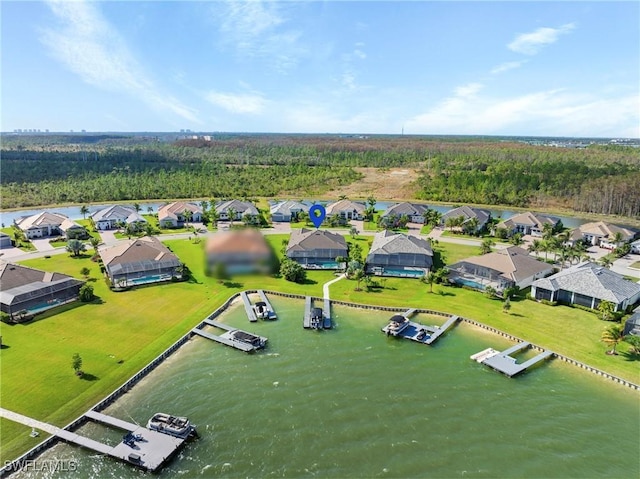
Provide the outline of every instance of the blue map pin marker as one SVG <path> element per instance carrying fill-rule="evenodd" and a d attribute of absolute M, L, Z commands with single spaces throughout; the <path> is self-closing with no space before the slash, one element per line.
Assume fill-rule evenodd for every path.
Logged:
<path fill-rule="evenodd" d="M 309 216 L 311 221 L 317 229 L 320 227 L 326 216 L 326 210 L 322 205 L 316 204 L 311 206 L 309 210 Z"/>

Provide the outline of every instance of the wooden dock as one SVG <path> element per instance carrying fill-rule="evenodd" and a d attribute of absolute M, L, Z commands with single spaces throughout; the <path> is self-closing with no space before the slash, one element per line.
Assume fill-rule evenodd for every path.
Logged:
<path fill-rule="evenodd" d="M 318 330 L 325 329 L 331 329 L 333 325 L 331 320 L 330 311 L 330 300 L 326 298 L 324 300 L 323 309 L 317 308 L 314 307 L 315 302 L 313 298 L 309 296 L 305 296 L 305 306 L 303 318 L 303 327 L 306 329 L 314 329 Z M 317 316 L 315 316 L 321 320 L 314 320 L 313 310 L 317 310 Z"/>
<path fill-rule="evenodd" d="M 415 315 L 417 310 L 414 308 L 410 309 L 409 309 L 404 313 L 401 315 L 409 319 L 414 315 Z"/>
<path fill-rule="evenodd" d="M 305 306 L 303 320 L 303 327 L 306 329 L 311 328 L 311 311 L 313 307 L 313 301 L 311 296 L 306 296 L 305 299 Z"/>
<path fill-rule="evenodd" d="M 268 318 L 266 319 L 272 320 L 276 320 L 277 318 L 277 314 L 276 314 L 274 309 L 263 290 L 257 290 L 258 293 L 262 302 L 264 302 L 266 305 L 267 310 L 268 314 Z"/>
<path fill-rule="evenodd" d="M 431 328 L 434 330 L 429 331 L 428 337 L 423 341 L 427 344 L 430 345 L 434 343 L 438 338 L 446 332 L 457 323 L 461 319 L 457 316 L 451 316 L 442 326 Z"/>
<path fill-rule="evenodd" d="M 221 329 L 226 332 L 221 335 L 217 335 L 195 328 L 191 331 L 195 334 L 208 339 L 234 348 L 249 353 L 265 347 L 269 338 L 258 336 L 253 334 L 206 318 L 203 322 L 208 325 Z"/>
<path fill-rule="evenodd" d="M 510 355 L 520 352 L 530 347 L 530 343 L 526 342 L 521 342 L 501 352 L 485 350 L 471 357 L 473 359 L 486 365 L 497 371 L 501 372 L 509 377 L 512 377 L 528 369 L 542 361 L 553 356 L 554 353 L 550 351 L 544 351 L 532 358 L 522 363 L 517 363 L 516 359 Z"/>
<path fill-rule="evenodd" d="M 121 442 L 114 447 L 67 430 L 0 408 L 0 416 L 13 421 L 21 423 L 46 432 L 68 442 L 114 458 L 151 472 L 157 472 L 184 444 L 186 440 L 155 431 L 94 411 L 85 412 L 86 417 L 140 436 L 140 440 L 134 442 L 131 446 Z"/>
<path fill-rule="evenodd" d="M 257 322 L 257 318 L 250 301 L 246 292 L 241 292 L 240 295 L 242 299 L 244 305 L 245 311 L 250 322 Z"/>

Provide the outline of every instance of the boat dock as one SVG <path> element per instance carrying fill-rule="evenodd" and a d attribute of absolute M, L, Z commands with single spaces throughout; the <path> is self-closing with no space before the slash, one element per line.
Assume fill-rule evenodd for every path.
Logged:
<path fill-rule="evenodd" d="M 252 352 L 265 347 L 269 338 L 258 336 L 253 334 L 209 319 L 204 319 L 203 323 L 226 331 L 221 335 L 215 335 L 194 327 L 192 332 L 200 336 L 245 352 Z"/>
<path fill-rule="evenodd" d="M 309 296 L 305 296 L 305 306 L 303 318 L 303 327 L 306 329 L 314 329 L 318 330 L 323 329 L 332 329 L 332 323 L 330 313 L 330 300 L 326 298 L 324 300 L 323 309 L 314 307 L 314 299 Z"/>
<path fill-rule="evenodd" d="M 419 324 L 408 319 L 416 313 L 416 309 L 410 309 L 401 315 L 394 315 L 386 326 L 382 328 L 382 331 L 389 336 L 393 336 L 411 340 L 424 344 L 431 345 L 443 334 L 447 331 L 461 319 L 457 316 L 452 316 L 441 326 L 430 326 Z"/>
<path fill-rule="evenodd" d="M 332 327 L 331 312 L 331 303 L 329 298 L 325 297 L 324 299 L 323 306 L 323 325 L 324 329 L 331 329 Z"/>
<path fill-rule="evenodd" d="M 253 309 L 250 301 L 246 292 L 241 292 L 240 295 L 242 299 L 244 305 L 245 311 L 250 322 L 257 322 L 257 317 Z"/>
<path fill-rule="evenodd" d="M 113 446 L 82 436 L 78 434 L 4 409 L 0 409 L 0 416 L 13 421 L 21 423 L 46 432 L 65 441 L 123 461 L 150 472 L 156 472 L 182 447 L 186 440 L 158 432 L 94 411 L 88 411 L 85 416 L 100 422 L 126 431 L 140 438 L 129 445 L 122 442 Z"/>
<path fill-rule="evenodd" d="M 265 303 L 268 317 L 266 319 L 272 320 L 276 320 L 277 318 L 277 314 L 276 314 L 274 309 L 263 290 L 257 290 L 258 294 L 260 297 L 261 301 Z"/>
<path fill-rule="evenodd" d="M 514 376 L 542 361 L 554 355 L 552 351 L 544 351 L 532 358 L 522 363 L 517 363 L 515 358 L 510 355 L 528 349 L 531 345 L 527 342 L 521 342 L 501 352 L 489 348 L 471 356 L 471 358 L 496 370 L 510 377 Z"/>

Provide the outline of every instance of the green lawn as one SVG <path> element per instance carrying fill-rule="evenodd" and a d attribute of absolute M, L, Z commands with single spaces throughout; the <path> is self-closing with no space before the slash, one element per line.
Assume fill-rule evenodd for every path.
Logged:
<path fill-rule="evenodd" d="M 322 296 L 322 284 L 336 277 L 332 271 L 308 271 L 306 284 L 294 284 L 279 278 L 254 275 L 238 276 L 223 282 L 205 276 L 203 244 L 185 240 L 175 240 L 165 242 L 192 271 L 193 281 L 150 286 L 119 293 L 111 292 L 100 275 L 98 265 L 89 259 L 89 255 L 79 258 L 63 255 L 26 261 L 25 265 L 50 271 L 57 271 L 81 278 L 80 269 L 86 266 L 90 268 L 96 295 L 101 299 L 95 303 L 68 305 L 38 317 L 32 323 L 17 325 L 0 324 L 0 333 L 6 346 L 0 354 L 0 370 L 2 381 L 0 400 L 3 407 L 61 426 L 71 421 L 120 385 L 234 293 L 246 289 L 263 289 L 318 296 Z M 379 280 L 385 287 L 374 292 L 355 292 L 355 281 L 341 280 L 331 287 L 331 298 L 372 304 L 430 308 L 454 313 L 478 320 L 535 343 L 633 381 L 638 382 L 638 364 L 623 354 L 617 357 L 604 355 L 606 347 L 599 340 L 602 331 L 607 325 L 591 313 L 562 306 L 552 307 L 525 300 L 513 302 L 510 314 L 502 313 L 502 302 L 487 299 L 480 293 L 449 287 L 434 286 L 434 294 L 429 294 L 429 286 L 415 280 L 390 278 Z M 33 446 L 35 440 L 28 437 L 28 429 L 2 422 L 0 462 L 12 458 Z M 449 263 L 475 253 L 478 248 L 443 243 L 436 246 L 436 252 Z M 83 359 L 84 379 L 77 379 L 71 367 L 71 356 L 77 352 Z M 282 241 L 289 235 L 267 235 L 267 240 L 281 258 Z M 347 241 L 360 243 L 366 256 L 372 237 L 347 237 Z M 624 343 L 618 349 L 624 354 L 628 349 Z"/>
<path fill-rule="evenodd" d="M 640 261 L 639 261 L 632 263 L 629 267 L 631 268 L 640 269 Z"/>
<path fill-rule="evenodd" d="M 426 224 L 421 227 L 420 232 L 421 235 L 428 235 L 433 229 L 433 225 L 429 224 Z"/>

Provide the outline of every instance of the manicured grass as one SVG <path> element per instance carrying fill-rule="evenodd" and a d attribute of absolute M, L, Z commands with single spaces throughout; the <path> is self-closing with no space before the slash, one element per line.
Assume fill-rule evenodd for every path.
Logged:
<path fill-rule="evenodd" d="M 77 220 L 76 222 L 80 225 L 84 227 L 90 236 L 99 240 L 101 240 L 101 238 L 98 232 L 94 231 L 93 232 L 93 227 L 92 223 L 90 219 L 83 219 L 81 220 Z"/>
<path fill-rule="evenodd" d="M 322 296 L 322 284 L 336 277 L 332 271 L 308 271 L 306 284 L 294 284 L 279 278 L 254 275 L 235 277 L 223 282 L 205 276 L 204 244 L 186 240 L 175 240 L 165 242 L 192 271 L 192 281 L 150 286 L 119 293 L 110 292 L 101 276 L 98 267 L 87 255 L 80 258 L 63 255 L 26 261 L 25 265 L 49 271 L 58 271 L 80 278 L 80 268 L 90 267 L 95 293 L 101 299 L 95 303 L 67 305 L 40 316 L 34 322 L 18 325 L 0 324 L 0 333 L 6 346 L 0 354 L 0 371 L 2 378 L 0 401 L 4 407 L 62 427 L 115 389 L 237 291 L 257 288 L 309 295 Z M 601 332 L 609 325 L 590 313 L 562 306 L 552 307 L 526 300 L 514 301 L 509 314 L 503 313 L 501 301 L 487 299 L 482 294 L 457 288 L 434 285 L 434 294 L 429 293 L 429 287 L 416 280 L 388 278 L 378 280 L 385 287 L 374 292 L 354 292 L 356 282 L 342 279 L 331 287 L 331 298 L 372 304 L 430 308 L 450 312 L 481 321 L 523 338 L 633 381 L 638 381 L 638 364 L 624 354 L 628 349 L 626 344 L 619 345 L 620 356 L 605 356 L 606 346 L 599 341 Z M 33 440 L 18 426 L 3 426 L 0 462 L 12 458 L 33 445 Z M 449 263 L 476 253 L 477 247 L 440 243 L 435 251 Z M 83 359 L 84 379 L 79 379 L 72 373 L 71 356 L 77 352 Z M 290 235 L 283 234 L 265 237 L 281 259 L 282 240 Z M 372 237 L 347 237 L 347 241 L 360 243 L 366 256 Z"/>
<path fill-rule="evenodd" d="M 632 263 L 629 267 L 631 268 L 640 269 L 640 261 L 639 261 Z"/>

